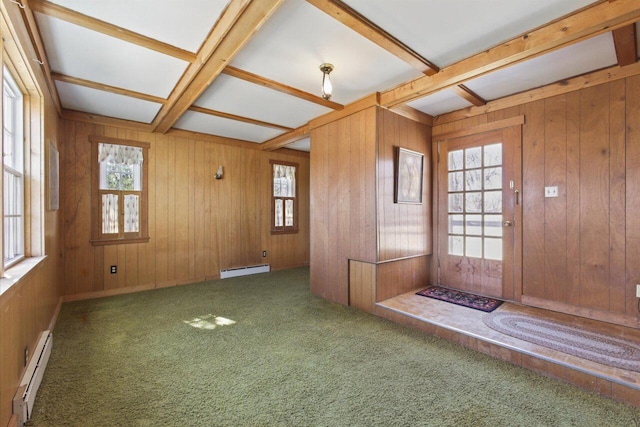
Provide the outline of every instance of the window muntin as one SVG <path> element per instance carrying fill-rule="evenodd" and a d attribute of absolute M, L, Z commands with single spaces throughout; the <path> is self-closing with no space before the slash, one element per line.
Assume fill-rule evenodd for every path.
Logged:
<path fill-rule="evenodd" d="M 496 143 L 487 145 L 448 152 L 448 251 L 450 255 L 497 260 L 502 260 L 502 143 Z"/>
<path fill-rule="evenodd" d="M 285 162 L 271 161 L 272 169 L 272 210 L 271 233 L 289 233 L 298 231 L 298 221 L 297 216 L 298 204 L 296 199 L 297 193 L 297 178 L 298 164 Z"/>
<path fill-rule="evenodd" d="M 25 246 L 24 237 L 25 233 L 24 182 L 24 141 L 23 134 L 24 125 L 23 110 L 24 106 L 23 95 L 9 70 L 4 66 L 3 79 L 3 173 L 3 213 L 4 219 L 3 223 L 4 239 L 3 251 L 4 255 L 4 268 L 8 268 L 25 257 Z"/>

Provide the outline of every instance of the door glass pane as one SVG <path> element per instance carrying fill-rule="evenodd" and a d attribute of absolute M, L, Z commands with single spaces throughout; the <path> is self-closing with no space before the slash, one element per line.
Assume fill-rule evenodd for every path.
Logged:
<path fill-rule="evenodd" d="M 465 215 L 465 235 L 473 235 L 482 236 L 482 215 Z"/>
<path fill-rule="evenodd" d="M 473 193 L 465 193 L 465 212 L 472 213 L 482 213 L 482 192 L 475 192 Z"/>
<path fill-rule="evenodd" d="M 502 237 L 502 215 L 484 215 L 484 236 L 493 236 Z"/>
<path fill-rule="evenodd" d="M 484 170 L 484 190 L 497 189 L 502 189 L 502 167 L 496 167 L 494 168 L 488 168 Z"/>
<path fill-rule="evenodd" d="M 498 143 L 484 146 L 484 160 L 483 164 L 485 167 L 490 166 L 502 165 L 502 143 Z"/>
<path fill-rule="evenodd" d="M 464 254 L 464 248 L 463 239 L 465 239 L 461 236 L 449 236 L 449 254 L 452 255 L 459 256 L 463 256 Z"/>
<path fill-rule="evenodd" d="M 463 172 L 451 172 L 447 175 L 449 175 L 449 191 L 452 192 L 459 191 L 463 191 Z"/>
<path fill-rule="evenodd" d="M 464 228 L 463 215 L 449 215 L 449 234 L 464 234 Z"/>
<path fill-rule="evenodd" d="M 484 258 L 494 260 L 502 260 L 502 239 L 492 238 L 484 238 Z"/>
<path fill-rule="evenodd" d="M 458 212 L 462 213 L 463 211 L 463 198 L 464 194 L 462 193 L 456 193 L 452 194 L 449 194 L 449 212 L 454 213 Z"/>
<path fill-rule="evenodd" d="M 482 190 L 482 172 L 481 168 L 476 170 L 466 171 L 465 174 L 465 190 L 468 191 Z"/>
<path fill-rule="evenodd" d="M 450 171 L 459 170 L 463 169 L 463 150 L 457 150 L 449 152 L 448 157 L 448 170 Z"/>
<path fill-rule="evenodd" d="M 465 256 L 470 257 L 478 258 L 482 258 L 482 237 L 465 237 Z"/>
<path fill-rule="evenodd" d="M 476 147 L 470 148 L 465 150 L 465 168 L 468 169 L 473 168 L 477 168 L 482 166 L 482 147 Z"/>
<path fill-rule="evenodd" d="M 488 191 L 484 193 L 484 212 L 489 213 L 502 213 L 502 191 Z"/>

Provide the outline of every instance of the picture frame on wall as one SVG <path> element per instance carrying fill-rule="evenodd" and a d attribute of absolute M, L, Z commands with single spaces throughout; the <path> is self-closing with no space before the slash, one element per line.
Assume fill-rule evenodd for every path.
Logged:
<path fill-rule="evenodd" d="M 405 204 L 422 204 L 422 193 L 424 162 L 424 154 L 400 147 L 395 147 L 394 178 L 395 183 L 394 194 L 394 203 Z"/>
<path fill-rule="evenodd" d="M 59 152 L 53 143 L 49 141 L 48 176 L 48 210 L 59 210 Z"/>

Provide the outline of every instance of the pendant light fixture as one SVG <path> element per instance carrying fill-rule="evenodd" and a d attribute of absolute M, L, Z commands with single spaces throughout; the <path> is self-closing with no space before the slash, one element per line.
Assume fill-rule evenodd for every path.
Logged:
<path fill-rule="evenodd" d="M 320 65 L 320 69 L 323 73 L 322 86 L 322 98 L 326 100 L 330 100 L 332 93 L 332 84 L 330 78 L 330 74 L 332 70 L 333 72 L 334 66 L 328 63 L 324 63 Z"/>

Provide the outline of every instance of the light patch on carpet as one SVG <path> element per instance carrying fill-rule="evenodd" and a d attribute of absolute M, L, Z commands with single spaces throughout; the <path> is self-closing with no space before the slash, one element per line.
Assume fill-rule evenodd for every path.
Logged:
<path fill-rule="evenodd" d="M 235 324 L 236 322 L 230 319 L 224 317 L 208 314 L 189 320 L 184 320 L 183 322 L 195 328 L 208 330 L 212 330 L 219 326 L 227 326 Z"/>

